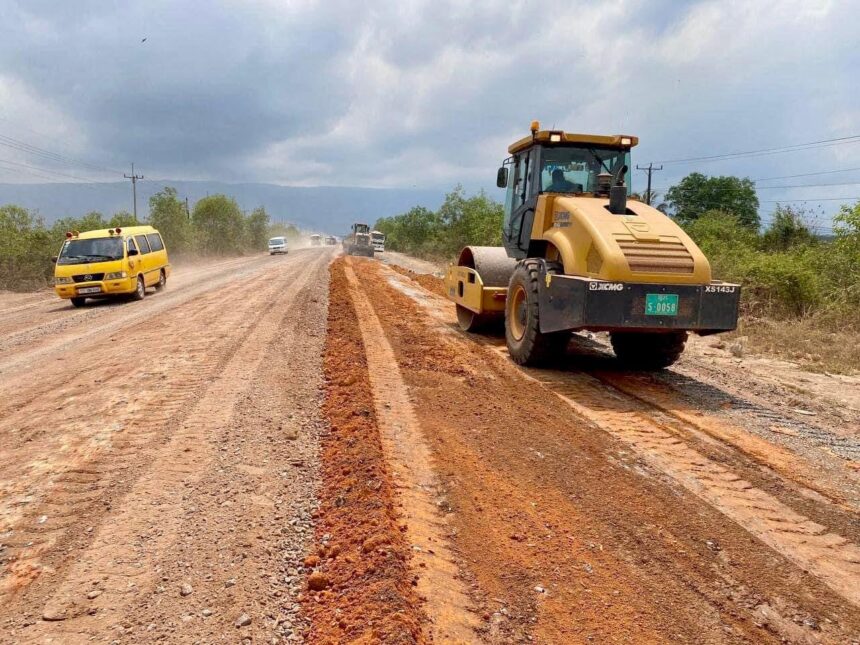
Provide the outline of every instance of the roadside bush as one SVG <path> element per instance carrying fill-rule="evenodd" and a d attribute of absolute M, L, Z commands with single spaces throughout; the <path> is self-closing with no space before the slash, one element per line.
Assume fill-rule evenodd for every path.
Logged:
<path fill-rule="evenodd" d="M 815 316 L 823 327 L 835 329 L 860 322 L 860 203 L 853 206 L 845 206 L 835 220 L 835 239 L 816 238 L 803 222 L 801 214 L 788 208 L 778 208 L 771 226 L 761 234 L 747 228 L 732 215 L 719 211 L 709 211 L 684 227 L 710 260 L 715 277 L 740 283 L 744 286 L 742 305 L 745 313 L 756 316 L 768 316 L 780 319 Z"/>
<path fill-rule="evenodd" d="M 160 230 L 171 257 L 191 254 L 200 255 L 232 255 L 264 250 L 270 233 L 269 215 L 262 206 L 248 214 L 242 212 L 235 200 L 225 195 L 214 195 L 201 200 L 195 205 L 193 213 L 189 218 L 185 203 L 179 199 L 175 189 L 166 186 L 162 191 L 151 197 L 149 223 Z M 67 231 L 74 230 L 80 231 L 131 226 L 141 223 L 128 211 L 120 211 L 108 219 L 101 213 L 94 211 L 77 218 L 71 217 L 60 218 L 49 228 L 37 214 L 15 205 L 0 206 L 0 289 L 24 291 L 42 288 L 50 284 L 53 274 L 52 256 L 58 253 Z M 298 237 L 298 230 L 291 226 L 285 228 L 288 235 Z"/>
<path fill-rule="evenodd" d="M 52 265 L 50 261 L 52 253 L 52 240 L 51 233 L 45 226 L 42 220 L 26 209 L 13 205 L 0 206 L 0 288 L 5 289 L 28 290 L 37 288 L 45 284 L 52 274 Z"/>
<path fill-rule="evenodd" d="M 403 214 L 377 220 L 373 227 L 386 234 L 386 248 L 422 257 L 451 259 L 464 245 L 500 245 L 503 214 L 503 206 L 482 192 L 468 198 L 462 186 L 456 186 L 447 196 L 438 212 L 422 207 L 416 207 Z"/>

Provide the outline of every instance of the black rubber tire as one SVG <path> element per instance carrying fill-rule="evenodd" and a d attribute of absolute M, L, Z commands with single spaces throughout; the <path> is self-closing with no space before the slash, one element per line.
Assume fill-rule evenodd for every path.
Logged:
<path fill-rule="evenodd" d="M 683 352 L 688 335 L 686 331 L 671 331 L 669 332 L 612 332 L 610 336 L 613 349 L 617 357 L 625 366 L 633 369 L 650 371 L 663 369 L 675 363 Z"/>
<path fill-rule="evenodd" d="M 86 297 L 74 297 L 72 298 L 71 299 L 72 305 L 77 308 L 81 308 L 81 307 L 85 306 L 86 301 Z"/>
<path fill-rule="evenodd" d="M 487 331 L 493 328 L 497 328 L 502 321 L 501 316 L 496 315 L 478 314 L 460 305 L 456 305 L 457 316 L 459 327 L 464 331 L 472 333 L 479 333 Z"/>
<path fill-rule="evenodd" d="M 156 283 L 155 288 L 156 291 L 161 291 L 166 287 L 167 281 L 166 275 L 164 270 L 160 271 L 159 281 Z"/>
<path fill-rule="evenodd" d="M 541 333 L 539 322 L 538 284 L 540 260 L 526 259 L 518 263 L 510 279 L 505 310 L 505 336 L 509 353 L 513 361 L 521 365 L 540 365 L 561 354 L 567 345 L 572 335 L 568 332 Z M 524 301 L 519 306 L 513 298 L 519 289 L 523 290 Z M 559 271 L 553 264 L 547 263 L 552 273 Z M 520 328 L 523 332 L 518 339 L 516 328 Z"/>
<path fill-rule="evenodd" d="M 137 281 L 136 290 L 132 294 L 132 300 L 139 301 L 143 300 L 145 296 L 145 284 L 144 280 L 142 276 L 138 276 Z"/>

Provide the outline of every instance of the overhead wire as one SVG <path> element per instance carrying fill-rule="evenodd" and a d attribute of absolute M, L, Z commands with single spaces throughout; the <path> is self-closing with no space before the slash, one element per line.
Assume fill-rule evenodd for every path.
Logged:
<path fill-rule="evenodd" d="M 769 155 L 801 151 L 854 143 L 860 143 L 860 134 L 853 135 L 785 146 L 738 152 L 678 159 L 658 160 L 653 163 L 668 164 L 675 164 L 695 162 L 703 162 Z"/>
<path fill-rule="evenodd" d="M 753 179 L 754 182 L 765 181 L 770 181 L 782 179 L 789 179 L 803 177 L 846 172 L 860 171 L 860 167 L 856 167 L 854 168 L 838 169 L 808 173 L 805 173 L 774 177 Z"/>
<path fill-rule="evenodd" d="M 0 145 L 49 160 L 58 163 L 67 165 L 87 167 L 93 170 L 114 174 L 123 175 L 122 171 L 114 169 L 57 153 L 25 142 L 6 135 L 0 134 Z"/>
<path fill-rule="evenodd" d="M 100 182 L 96 182 L 92 179 L 69 174 L 42 167 L 32 165 L 6 159 L 0 159 L 0 162 L 38 171 L 38 172 L 61 177 L 70 178 L 89 183 L 102 183 Z"/>

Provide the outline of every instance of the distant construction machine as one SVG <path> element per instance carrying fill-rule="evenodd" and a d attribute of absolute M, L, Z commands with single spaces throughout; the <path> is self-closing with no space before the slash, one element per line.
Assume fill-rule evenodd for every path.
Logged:
<path fill-rule="evenodd" d="M 497 177 L 497 186 L 507 189 L 502 234 L 504 247 L 465 247 L 446 275 L 447 294 L 456 304 L 459 324 L 465 331 L 476 331 L 491 322 L 504 320 L 506 341 L 511 358 L 519 364 L 539 364 L 563 352 L 574 330 L 608 331 L 616 356 L 627 366 L 640 369 L 661 369 L 674 363 L 683 351 L 690 330 L 704 336 L 736 328 L 741 287 L 712 279 L 710 264 L 698 247 L 674 221 L 653 207 L 629 197 L 631 148 L 639 143 L 636 137 L 624 135 L 605 136 L 541 130 L 537 121 L 532 123 L 530 135 L 512 144 Z"/>
<path fill-rule="evenodd" d="M 327 236 L 325 239 L 325 244 L 328 245 L 333 246 L 337 244 L 337 238 L 334 236 Z"/>
<path fill-rule="evenodd" d="M 374 257 L 374 249 L 371 242 L 370 227 L 368 224 L 360 223 L 354 223 L 348 236 L 344 238 L 343 243 L 344 250 L 347 255 L 363 255 L 369 257 Z"/>

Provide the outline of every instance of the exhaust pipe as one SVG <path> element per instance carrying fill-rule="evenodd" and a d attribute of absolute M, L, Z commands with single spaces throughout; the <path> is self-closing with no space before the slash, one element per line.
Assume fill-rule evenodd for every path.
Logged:
<path fill-rule="evenodd" d="M 609 191 L 609 211 L 614 214 L 626 214 L 627 210 L 626 204 L 627 198 L 627 189 L 624 182 L 624 178 L 628 168 L 624 164 L 619 170 L 616 176 L 614 184 Z"/>

